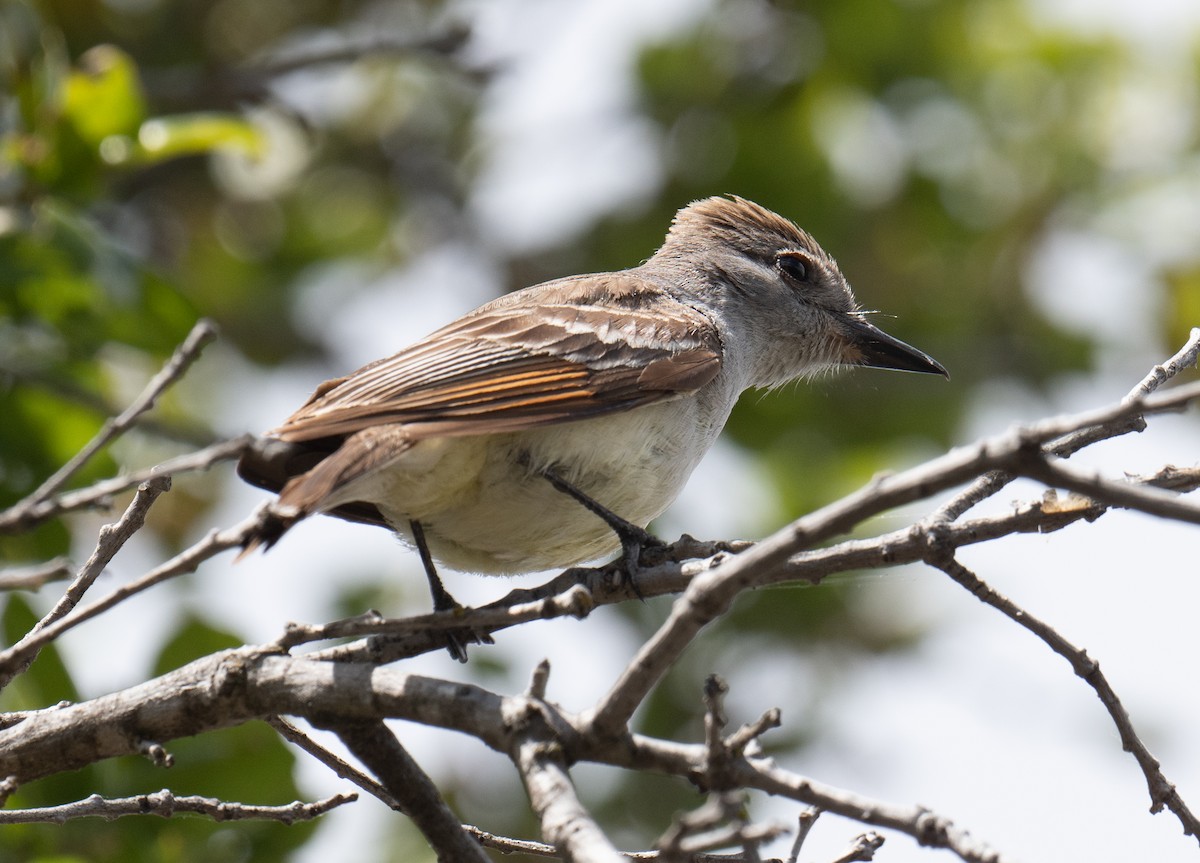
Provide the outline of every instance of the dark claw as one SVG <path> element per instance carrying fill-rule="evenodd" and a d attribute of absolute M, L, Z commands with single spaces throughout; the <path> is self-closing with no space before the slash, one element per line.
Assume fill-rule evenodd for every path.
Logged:
<path fill-rule="evenodd" d="M 443 634 L 446 644 L 446 648 L 452 658 L 461 663 L 466 663 L 468 659 L 467 644 L 478 644 L 489 645 L 495 643 L 490 634 L 465 628 L 446 630 Z"/>

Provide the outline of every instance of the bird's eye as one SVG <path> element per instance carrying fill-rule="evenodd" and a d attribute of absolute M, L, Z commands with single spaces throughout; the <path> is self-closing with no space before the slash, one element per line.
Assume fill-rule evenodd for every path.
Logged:
<path fill-rule="evenodd" d="M 785 253 L 779 254 L 776 258 L 776 265 L 783 274 L 795 282 L 804 282 L 808 276 L 808 267 L 802 256 L 795 253 Z"/>

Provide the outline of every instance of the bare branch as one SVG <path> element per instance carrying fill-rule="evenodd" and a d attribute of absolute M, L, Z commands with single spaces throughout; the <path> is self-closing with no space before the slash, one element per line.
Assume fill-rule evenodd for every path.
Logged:
<path fill-rule="evenodd" d="M 825 548 L 801 553 L 791 558 L 786 569 L 767 579 L 768 584 L 802 580 L 815 583 L 836 572 L 887 567 L 924 560 L 929 540 L 929 532 L 936 524 L 938 543 L 944 548 L 958 548 L 1022 533 L 1049 533 L 1080 521 L 1093 522 L 1107 511 L 1108 507 L 1091 499 L 1074 495 L 1062 496 L 1049 489 L 1040 500 L 1017 505 L 1008 514 L 948 524 L 940 523 L 937 512 L 913 526 L 865 540 L 850 540 Z M 1129 477 L 1124 481 L 1132 485 L 1146 485 L 1184 492 L 1200 488 L 1200 469 L 1183 470 L 1167 467 L 1147 477 Z"/>
<path fill-rule="evenodd" d="M 281 655 L 268 649 L 243 648 L 210 655 L 138 686 L 82 703 L 25 714 L 19 723 L 0 730 L 0 774 L 23 782 L 135 752 L 145 738 L 163 742 L 276 714 L 300 715 L 321 726 L 395 718 L 470 734 L 498 752 L 508 753 L 519 766 L 550 841 L 575 860 L 609 859 L 578 854 L 612 846 L 591 844 L 598 830 L 574 797 L 565 762 L 590 761 L 628 769 L 649 770 L 693 780 L 703 769 L 708 751 L 704 744 L 683 744 L 632 734 L 606 738 L 584 735 L 584 719 L 522 696 L 502 697 L 471 684 L 443 681 L 386 668 L 331 663 Z M 946 820 L 920 807 L 892 804 L 816 782 L 778 767 L 767 758 L 732 757 L 728 768 L 737 787 L 757 789 L 818 807 L 873 826 L 896 830 L 926 845 L 948 848 L 972 863 L 997 863 L 1001 858 Z"/>
<path fill-rule="evenodd" d="M 217 443 L 200 450 L 173 458 L 152 467 L 100 481 L 86 488 L 66 492 L 36 503 L 20 504 L 0 513 L 0 535 L 18 533 L 29 529 L 40 523 L 68 512 L 91 508 L 107 509 L 115 496 L 159 476 L 174 476 L 181 473 L 207 470 L 218 463 L 239 458 L 255 439 L 251 434 Z"/>
<path fill-rule="evenodd" d="M 140 395 L 119 415 L 106 421 L 93 439 L 28 497 L 14 507 L 34 506 L 48 499 L 64 485 L 103 448 L 134 426 L 142 414 L 152 409 L 161 395 L 185 373 L 206 345 L 215 340 L 217 333 L 215 325 L 207 319 L 200 319 L 184 341 L 164 366 L 151 380 Z"/>
<path fill-rule="evenodd" d="M 317 743 L 296 726 L 280 716 L 268 716 L 264 720 L 282 736 L 332 770 L 337 776 L 352 782 L 396 811 L 403 811 L 399 801 L 389 793 L 384 786 Z"/>
<path fill-rule="evenodd" d="M 784 567 L 788 557 L 850 528 L 873 515 L 955 486 L 987 471 L 1002 468 L 1015 471 L 1043 469 L 1042 445 L 1076 430 L 1116 422 L 1130 416 L 1175 410 L 1200 397 L 1200 381 L 1163 393 L 1072 416 L 1042 421 L 956 450 L 901 473 L 879 477 L 865 487 L 795 521 L 751 549 L 694 578 L 672 608 L 668 618 L 646 642 L 590 716 L 593 730 L 606 737 L 620 731 L 660 678 L 708 623 L 726 612 L 744 588 L 765 583 Z M 1176 505 L 1176 512 L 1187 512 L 1191 507 Z"/>
<path fill-rule="evenodd" d="M 68 558 L 60 556 L 45 562 L 28 566 L 0 569 L 0 591 L 37 590 L 48 583 L 64 579 L 73 572 L 74 566 Z"/>
<path fill-rule="evenodd" d="M 101 526 L 96 547 L 60 600 L 33 629 L 36 631 L 63 617 L 77 606 L 84 594 L 104 570 L 115 555 L 133 535 L 144 526 L 146 516 L 150 508 L 160 495 L 170 490 L 172 483 L 170 476 L 156 477 L 140 485 L 134 498 L 118 522 Z"/>
<path fill-rule="evenodd" d="M 475 631 L 497 632 L 510 625 L 565 615 L 581 617 L 592 607 L 626 601 L 635 595 L 626 585 L 612 585 L 607 569 L 575 569 L 560 575 L 538 588 L 516 590 L 484 607 L 395 619 L 369 613 L 323 625 L 292 624 L 277 642 L 282 649 L 320 639 L 382 635 L 388 638 L 348 644 L 321 651 L 312 656 L 328 660 L 386 663 L 442 648 L 443 643 L 435 633 L 464 625 Z M 850 540 L 827 548 L 799 553 L 776 571 L 759 573 L 756 587 L 801 580 L 816 583 L 829 575 L 853 569 L 883 568 L 924 560 L 926 536 L 922 528 L 908 528 L 865 540 Z M 1009 514 L 967 521 L 948 526 L 940 541 L 959 547 L 1021 533 L 1048 533 L 1080 521 L 1094 521 L 1105 513 L 1109 507 L 1090 499 L 1076 496 L 1062 497 L 1049 490 L 1043 499 L 1015 507 Z M 666 563 L 638 570 L 637 588 L 645 598 L 681 592 L 695 576 L 732 558 L 722 551 L 707 559 Z M 1150 476 L 1126 478 L 1121 482 L 1185 492 L 1200 488 L 1200 468 L 1183 469 L 1167 466 Z M 693 548 L 696 542 L 688 537 L 680 547 Z M 739 549 L 752 547 L 751 543 L 737 543 Z M 674 544 L 668 556 L 677 557 Z"/>
<path fill-rule="evenodd" d="M 954 558 L 953 553 L 939 548 L 934 536 L 928 557 L 929 563 L 944 572 L 979 600 L 998 610 L 1011 620 L 1030 631 L 1071 664 L 1074 673 L 1094 689 L 1115 724 L 1125 751 L 1130 752 L 1138 763 L 1146 779 L 1152 803 L 1151 811 L 1157 813 L 1165 806 L 1177 815 L 1186 834 L 1200 838 L 1200 822 L 1162 772 L 1160 764 L 1137 735 L 1128 714 L 1095 661 L 1063 637 L 1053 628 L 997 592 L 970 570 Z"/>
<path fill-rule="evenodd" d="M 438 859 L 444 863 L 488 863 L 489 858 L 462 825 L 441 796 L 436 786 L 382 721 L 360 721 L 356 722 L 334 722 L 331 726 L 352 753 L 374 772 L 382 784 L 428 840 Z"/>
<path fill-rule="evenodd" d="M 1045 449 L 1053 455 L 1065 458 L 1094 443 L 1133 432 L 1140 432 L 1146 427 L 1143 414 L 1134 413 L 1108 422 L 1081 428 L 1065 434 L 1060 439 L 1049 444 Z M 1200 328 L 1192 328 L 1189 338 L 1182 348 L 1165 363 L 1155 366 L 1122 400 L 1123 405 L 1141 402 L 1184 369 L 1196 366 L 1200 352 Z M 978 477 L 971 485 L 948 502 L 938 511 L 937 518 L 942 521 L 953 521 L 980 502 L 992 496 L 1018 476 L 1010 470 L 1000 470 Z"/>
<path fill-rule="evenodd" d="M 875 852 L 884 844 L 885 839 L 876 832 L 868 832 L 856 837 L 849 848 L 830 863 L 857 863 L 857 861 L 869 861 L 874 859 Z"/>
<path fill-rule="evenodd" d="M 58 602 L 33 628 L 8 651 L 21 658 L 6 666 L 0 663 L 0 690 L 17 675 L 24 672 L 37 656 L 41 648 L 33 645 L 39 632 L 43 632 L 56 621 L 61 619 L 73 609 L 116 554 L 134 533 L 142 528 L 147 512 L 160 495 L 171 488 L 170 477 L 162 476 L 142 484 L 134 498 L 118 522 L 102 526 L 96 548 Z"/>
<path fill-rule="evenodd" d="M 357 799 L 356 794 L 338 795 L 310 803 L 295 802 L 280 806 L 268 806 L 229 802 L 197 796 L 178 796 L 166 789 L 154 793 L 122 798 L 103 798 L 97 794 L 73 803 L 49 807 L 0 811 L 0 824 L 62 823 L 82 818 L 102 818 L 108 821 L 132 815 L 155 815 L 168 819 L 180 814 L 199 815 L 220 822 L 254 820 L 273 821 L 289 825 L 297 822 L 312 820 L 339 806 Z"/>
<path fill-rule="evenodd" d="M 804 842 L 814 826 L 821 813 L 820 809 L 814 806 L 809 806 L 801 812 L 798 818 L 797 834 L 786 863 L 798 863 L 800 852 Z"/>
<path fill-rule="evenodd" d="M 568 772 L 563 746 L 543 711 L 547 710 L 546 703 L 524 699 L 507 713 L 507 722 L 514 736 L 510 753 L 524 784 L 533 809 L 540 822 L 542 835 L 562 854 L 574 863 L 620 863 L 622 856 L 604 834 L 578 798 Z"/>
<path fill-rule="evenodd" d="M 69 614 L 27 635 L 16 644 L 0 653 L 0 688 L 7 685 L 43 647 L 74 627 L 106 611 L 126 599 L 171 578 L 193 571 L 204 561 L 226 550 L 242 547 L 249 537 L 257 535 L 265 520 L 268 507 L 264 504 L 254 515 L 235 526 L 224 531 L 213 531 L 204 539 L 132 582 L 85 607 L 77 608 Z"/>

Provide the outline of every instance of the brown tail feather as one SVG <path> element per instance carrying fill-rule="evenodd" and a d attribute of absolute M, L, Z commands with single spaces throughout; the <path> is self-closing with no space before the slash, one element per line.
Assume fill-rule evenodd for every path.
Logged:
<path fill-rule="evenodd" d="M 269 549 L 296 523 L 311 514 L 321 512 L 352 521 L 390 527 L 376 506 L 367 501 L 351 501 L 328 506 L 349 483 L 394 460 L 410 448 L 413 441 L 400 425 L 391 425 L 366 429 L 345 439 L 331 438 L 296 443 L 269 437 L 260 439 L 239 461 L 238 474 L 249 483 L 279 493 L 279 501 L 273 511 L 269 513 L 257 535 L 248 540 L 235 560 L 240 560 L 259 548 Z"/>
<path fill-rule="evenodd" d="M 235 563 L 239 562 L 261 547 L 265 551 L 273 547 L 290 528 L 298 521 L 303 518 L 305 514 L 283 514 L 273 508 L 265 513 L 263 520 L 256 533 L 249 537 L 235 558 Z"/>

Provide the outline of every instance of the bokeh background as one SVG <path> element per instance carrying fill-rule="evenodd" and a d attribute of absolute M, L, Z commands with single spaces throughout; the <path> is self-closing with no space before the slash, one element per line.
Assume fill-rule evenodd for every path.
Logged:
<path fill-rule="evenodd" d="M 210 440 L 276 425 L 322 380 L 389 353 L 496 294 L 561 275 L 633 266 L 654 252 L 676 208 L 710 194 L 742 194 L 793 218 L 817 236 L 888 330 L 931 353 L 952 370 L 952 381 L 860 370 L 742 400 L 722 441 L 657 528 L 663 536 L 758 537 L 870 479 L 1023 420 L 1114 402 L 1179 345 L 1200 319 L 1200 7 L 1189 0 L 823 0 L 768 3 L 761 0 L 413 0 L 2 0 L 0 25 L 0 506 L 29 493 L 141 387 L 200 315 L 217 320 L 224 335 L 142 429 L 101 458 L 82 480 L 156 462 Z M 789 768 L 877 798 L 927 804 L 1019 860 L 1194 860 L 1198 850 L 1171 815 L 1150 816 L 1144 783 L 1093 694 L 1047 649 L 935 573 L 914 567 L 748 596 L 689 653 L 637 719 L 645 732 L 700 740 L 700 683 L 710 670 L 727 677 L 734 723 L 780 705 L 786 725 L 768 740 Z M 1115 512 L 1094 525 L 968 550 L 964 562 L 1100 660 L 1142 735 L 1186 800 L 1200 801 L 1200 700 L 1196 686 L 1197 530 Z M 224 645 L 273 639 L 288 620 L 319 621 L 373 607 L 394 615 L 427 607 L 418 562 L 383 531 L 324 519 L 307 523 L 272 552 L 235 565 L 225 557 L 74 632 L 0 699 L 8 710 L 110 692 Z M 367 799 L 301 828 L 140 819 L 0 830 L 0 860 L 418 861 L 432 858 L 404 820 Z M 23 788 L 10 804 L 29 806 L 168 788 L 250 802 L 286 802 L 345 789 L 324 768 L 294 755 L 263 726 L 173 744 L 177 765 L 166 773 L 129 758 Z M 551 697 L 576 710 L 593 702 L 669 608 L 659 600 L 505 633 L 463 667 L 433 655 L 410 667 L 514 692 L 543 655 L 552 658 Z M 535 837 L 523 792 L 504 758 L 448 735 L 401 726 L 401 738 L 437 778 L 464 820 L 496 833 Z M 233 524 L 263 498 L 222 468 L 179 480 L 96 589 L 112 588 L 217 526 Z M 575 771 L 587 802 L 622 846 L 643 849 L 696 794 L 676 782 L 584 767 Z M 1115 476 L 1200 459 L 1196 412 L 1079 457 Z M 0 566 L 90 552 L 102 513 L 0 540 Z M 4 600 L 3 633 L 9 642 L 55 599 L 54 587 Z M 831 859 L 859 828 L 829 815 L 814 830 L 802 860 Z M 449 574 L 448 587 L 465 603 L 485 602 L 538 577 L 505 581 Z M 898 835 L 880 853 L 891 862 L 938 858 Z M 753 817 L 793 820 L 796 807 L 754 798 Z M 990 505 L 993 513 L 1042 490 L 1019 483 Z M 870 531 L 896 529 L 926 507 L 874 519 Z"/>

